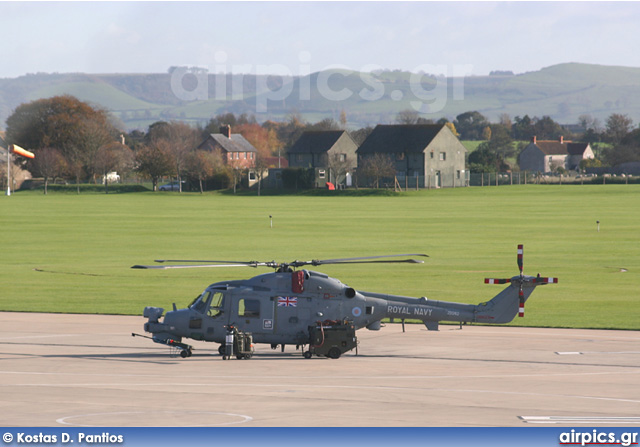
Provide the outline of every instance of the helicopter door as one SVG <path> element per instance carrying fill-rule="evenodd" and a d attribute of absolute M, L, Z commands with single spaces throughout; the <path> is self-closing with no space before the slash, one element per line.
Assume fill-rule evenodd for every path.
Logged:
<path fill-rule="evenodd" d="M 261 333 L 265 333 L 269 334 L 273 332 L 273 308 L 270 301 L 265 301 L 264 297 L 257 296 L 253 294 L 241 294 L 234 296 L 233 302 L 233 306 L 229 323 L 237 325 L 238 329 L 256 334 Z"/>
<path fill-rule="evenodd" d="M 310 298 L 297 296 L 276 296 L 272 298 L 275 306 L 275 325 L 279 333 L 295 333 L 301 331 L 306 331 L 311 319 L 310 308 Z"/>

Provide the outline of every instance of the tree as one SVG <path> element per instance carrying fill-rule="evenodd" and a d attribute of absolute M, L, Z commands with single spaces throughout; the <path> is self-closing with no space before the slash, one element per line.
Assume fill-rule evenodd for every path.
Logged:
<path fill-rule="evenodd" d="M 185 173 L 191 178 L 198 180 L 201 194 L 203 193 L 203 181 L 213 175 L 222 165 L 222 157 L 220 152 L 213 152 L 201 150 L 196 150 L 188 153 L 185 159 Z"/>
<path fill-rule="evenodd" d="M 483 129 L 489 125 L 489 123 L 485 117 L 480 113 L 476 111 L 472 111 L 459 114 L 454 122 L 456 128 L 460 135 L 460 138 L 464 140 L 478 140 L 482 139 L 482 135 Z"/>
<path fill-rule="evenodd" d="M 619 144 L 622 140 L 630 131 L 632 126 L 633 120 L 626 115 L 618 114 L 614 113 L 607 118 L 605 134 L 608 141 L 615 145 Z"/>
<path fill-rule="evenodd" d="M 254 167 L 255 173 L 258 183 L 258 196 L 262 195 L 261 194 L 261 183 L 264 176 L 264 173 L 268 171 L 269 166 L 264 157 L 258 152 L 254 161 Z"/>
<path fill-rule="evenodd" d="M 418 120 L 419 116 L 418 111 L 411 109 L 406 109 L 399 112 L 396 117 L 396 124 L 416 124 Z"/>
<path fill-rule="evenodd" d="M 420 117 L 419 112 L 413 109 L 406 109 L 399 112 L 396 117 L 396 123 L 399 124 L 411 125 L 422 124 L 434 124 L 433 120 Z"/>
<path fill-rule="evenodd" d="M 79 122 L 75 142 L 69 147 L 67 156 L 83 165 L 87 173 L 96 181 L 96 174 L 106 175 L 101 166 L 106 160 L 104 152 L 101 161 L 96 160 L 100 149 L 112 143 L 117 144 L 121 144 L 115 142 L 113 135 L 103 126 L 99 122 L 88 119 L 84 119 Z M 115 152 L 109 151 L 109 155 L 115 155 Z"/>
<path fill-rule="evenodd" d="M 469 170 L 474 173 L 491 172 L 503 172 L 509 169 L 509 166 L 504 161 L 504 160 L 500 154 L 491 148 L 489 142 L 482 142 L 469 156 L 468 160 Z"/>
<path fill-rule="evenodd" d="M 169 149 L 167 152 L 171 159 L 172 163 L 172 168 L 179 182 L 180 188 L 180 192 L 182 192 L 182 185 L 181 178 L 187 154 L 196 147 L 199 142 L 199 132 L 185 123 L 175 122 L 160 122 L 152 124 L 149 129 L 148 140 L 151 144 L 158 144 L 159 140 L 164 140 L 168 144 L 164 146 Z"/>
<path fill-rule="evenodd" d="M 72 96 L 66 95 L 33 101 L 29 103 L 21 104 L 7 120 L 7 140 L 33 150 L 38 158 L 38 151 L 46 147 L 52 147 L 58 149 L 67 161 L 70 173 L 75 177 L 77 185 L 85 172 L 91 173 L 92 159 L 99 147 L 110 141 L 114 141 L 118 132 L 111 123 L 108 113 L 104 110 L 95 108 Z"/>
<path fill-rule="evenodd" d="M 95 108 L 72 96 L 66 95 L 33 101 L 19 106 L 7 120 L 7 141 L 32 149 L 37 152 L 40 148 L 53 147 L 61 151 L 66 157 L 71 147 L 78 146 L 83 149 L 78 137 L 81 127 L 89 122 L 100 127 L 114 139 L 117 131 L 110 122 L 108 113 L 104 110 Z"/>
<path fill-rule="evenodd" d="M 377 188 L 379 187 L 379 182 L 381 178 L 390 177 L 394 176 L 396 172 L 393 159 L 390 155 L 381 153 L 374 153 L 373 155 L 363 158 L 359 168 L 358 169 L 358 173 L 364 177 L 370 179 L 372 184 Z"/>
<path fill-rule="evenodd" d="M 152 179 L 153 191 L 157 191 L 159 178 L 171 173 L 172 165 L 169 153 L 169 141 L 162 139 L 155 141 L 148 145 L 141 147 L 136 154 L 137 172 Z"/>
<path fill-rule="evenodd" d="M 255 123 L 253 124 L 241 124 L 234 129 L 236 133 L 240 134 L 255 147 L 262 156 L 267 157 L 272 154 L 271 144 L 278 143 L 274 141 L 275 133 L 268 130 Z"/>
<path fill-rule="evenodd" d="M 123 175 L 133 167 L 134 163 L 134 157 L 133 153 L 127 146 L 117 142 L 112 142 L 100 147 L 97 151 L 93 160 L 94 171 L 102 175 L 105 187 L 105 193 L 108 193 L 108 172 L 117 171 Z"/>
<path fill-rule="evenodd" d="M 527 115 L 523 117 L 516 116 L 514 119 L 514 122 L 511 127 L 511 134 L 513 139 L 523 141 L 529 141 L 532 137 L 536 135 L 536 130 L 533 122 L 531 118 Z"/>
<path fill-rule="evenodd" d="M 543 140 L 555 140 L 559 138 L 567 133 L 560 125 L 548 116 L 544 116 L 541 118 L 534 117 L 534 134 L 538 139 Z"/>
<path fill-rule="evenodd" d="M 610 166 L 614 166 L 623 163 L 640 161 L 640 129 L 636 129 L 629 133 L 615 146 L 606 148 L 604 151 L 603 156 L 605 163 Z"/>
<path fill-rule="evenodd" d="M 63 175 L 67 166 L 64 158 L 59 150 L 49 147 L 45 147 L 40 150 L 37 157 L 33 159 L 31 166 L 34 174 L 44 178 L 44 194 L 46 195 L 48 191 L 48 183 L 51 178 L 55 178 Z"/>
<path fill-rule="evenodd" d="M 343 154 L 333 154 L 333 156 L 329 156 L 327 161 L 331 179 L 331 173 L 332 173 L 336 184 L 340 183 L 342 179 L 346 178 L 346 174 L 352 171 L 355 167 L 355 159 L 350 159 Z"/>

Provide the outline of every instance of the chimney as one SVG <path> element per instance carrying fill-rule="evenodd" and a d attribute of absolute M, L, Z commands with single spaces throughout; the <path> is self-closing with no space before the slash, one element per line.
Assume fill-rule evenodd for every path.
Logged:
<path fill-rule="evenodd" d="M 224 125 L 220 127 L 220 133 L 230 139 L 231 137 L 231 126 L 229 125 Z"/>
<path fill-rule="evenodd" d="M 531 143 L 536 144 L 537 140 L 536 136 L 535 135 L 531 137 Z"/>
<path fill-rule="evenodd" d="M 560 136 L 559 141 L 562 145 L 564 142 L 563 136 Z"/>

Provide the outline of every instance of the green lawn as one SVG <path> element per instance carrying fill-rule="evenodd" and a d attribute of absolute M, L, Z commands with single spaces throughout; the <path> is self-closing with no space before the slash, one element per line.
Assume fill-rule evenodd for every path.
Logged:
<path fill-rule="evenodd" d="M 324 266 L 318 269 L 357 289 L 472 303 L 483 302 L 499 292 L 500 286 L 483 285 L 484 276 L 512 276 L 517 274 L 516 245 L 525 244 L 524 273 L 560 277 L 560 284 L 540 287 L 527 303 L 526 317 L 513 323 L 538 326 L 640 329 L 640 185 L 600 185 L 566 186 L 532 185 L 421 191 L 392 196 L 238 196 L 216 193 L 205 194 L 177 193 L 84 194 L 21 192 L 0 198 L 0 223 L 4 231 L 0 265 L 0 310 L 23 311 L 140 314 L 146 305 L 170 308 L 172 301 L 183 307 L 210 283 L 226 279 L 244 278 L 269 271 L 243 268 L 151 271 L 133 270 L 128 267 L 160 258 L 284 261 L 420 252 L 431 255 L 423 265 L 376 265 Z M 269 224 L 269 215 L 273 215 L 273 229 Z"/>

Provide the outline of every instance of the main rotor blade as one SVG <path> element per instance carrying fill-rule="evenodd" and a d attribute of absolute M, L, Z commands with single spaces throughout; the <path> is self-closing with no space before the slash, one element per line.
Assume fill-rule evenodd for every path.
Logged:
<path fill-rule="evenodd" d="M 247 265 L 251 266 L 265 264 L 257 261 L 239 261 L 205 260 L 168 260 L 160 259 L 158 260 L 154 260 L 154 262 L 161 263 L 190 263 L 213 264 L 220 264 L 241 265 Z"/>
<path fill-rule="evenodd" d="M 412 259 L 396 260 L 378 260 L 374 261 L 375 259 L 405 257 L 412 256 L 429 257 L 425 254 L 399 254 L 395 255 L 386 255 L 363 257 L 343 258 L 323 260 L 301 261 L 296 261 L 296 263 L 301 262 L 307 263 L 302 265 L 310 264 L 315 266 L 320 265 L 329 264 L 352 263 L 423 263 L 424 261 Z"/>
<path fill-rule="evenodd" d="M 257 264 L 196 264 L 192 265 L 135 265 L 130 268 L 135 269 L 169 269 L 192 268 L 204 268 L 227 267 L 257 267 Z"/>

